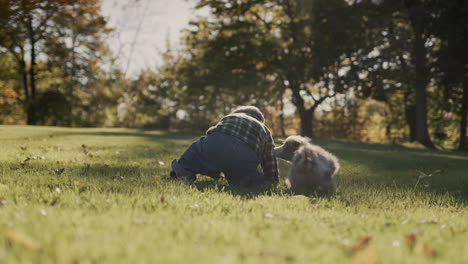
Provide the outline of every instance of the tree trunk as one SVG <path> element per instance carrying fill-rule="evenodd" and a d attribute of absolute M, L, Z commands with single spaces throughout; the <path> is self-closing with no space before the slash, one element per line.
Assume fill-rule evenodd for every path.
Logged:
<path fill-rule="evenodd" d="M 421 2 L 417 0 L 405 0 L 406 8 L 407 6 L 410 21 L 414 34 L 413 50 L 412 54 L 413 62 L 415 66 L 416 79 L 415 86 L 415 105 L 416 131 L 416 140 L 428 148 L 435 148 L 429 136 L 427 122 L 427 107 L 426 88 L 428 80 L 428 74 L 426 54 L 424 34 L 424 23 L 423 16 L 425 15 L 421 6 Z"/>
<path fill-rule="evenodd" d="M 296 82 L 289 81 L 290 83 L 290 87 L 292 91 L 292 101 L 293 103 L 296 107 L 299 114 L 300 119 L 301 123 L 300 128 L 300 135 L 310 137 L 314 136 L 313 135 L 312 123 L 313 121 L 313 112 L 310 111 L 305 108 L 305 103 L 301 95 L 300 96 L 300 91 L 299 84 L 295 83 Z"/>
<path fill-rule="evenodd" d="M 30 97 L 29 101 L 26 106 L 27 110 L 27 125 L 36 125 L 37 121 L 36 114 L 36 81 L 35 77 L 36 57 L 36 43 L 37 39 L 35 38 L 35 34 L 33 26 L 33 21 L 31 11 L 27 1 L 22 1 L 22 8 L 27 12 L 25 24 L 27 31 L 30 47 L 30 59 L 29 76 L 30 92 Z"/>
<path fill-rule="evenodd" d="M 281 135 L 284 136 L 286 135 L 285 131 L 284 116 L 284 106 L 283 97 L 283 93 L 281 93 L 280 100 L 280 113 L 279 117 L 280 121 L 280 125 Z"/>
<path fill-rule="evenodd" d="M 467 150 L 466 141 L 467 137 L 466 133 L 467 127 L 467 121 L 468 101 L 468 76 L 466 75 L 465 75 L 463 83 L 464 88 L 463 90 L 462 107 L 461 111 L 460 132 L 459 146 L 458 149 L 461 150 Z"/>
<path fill-rule="evenodd" d="M 26 121 L 28 125 L 34 125 L 35 121 L 34 120 L 34 109 L 31 108 L 32 101 L 30 98 L 28 83 L 28 74 L 26 68 L 26 64 L 24 60 L 24 54 L 21 54 L 21 58 L 19 62 L 19 70 L 22 80 L 25 96 L 24 107 L 26 111 L 27 120 Z"/>
<path fill-rule="evenodd" d="M 406 119 L 409 129 L 410 133 L 409 136 L 409 141 L 412 142 L 416 141 L 416 125 L 415 106 L 413 105 L 406 105 L 405 103 L 405 115 Z"/>
<path fill-rule="evenodd" d="M 36 85 L 35 74 L 36 58 L 35 43 L 33 42 L 32 41 L 31 46 L 30 57 L 31 55 L 30 61 L 31 63 L 29 71 L 30 78 L 31 94 L 31 98 L 34 99 L 35 99 L 36 95 Z"/>
<path fill-rule="evenodd" d="M 36 91 L 35 72 L 36 58 L 35 47 L 35 43 L 31 40 L 30 62 L 31 62 L 30 68 L 29 71 L 29 79 L 31 90 L 30 99 L 28 100 L 26 108 L 27 108 L 27 124 L 30 125 L 36 125 L 37 123 L 36 112 Z"/>
<path fill-rule="evenodd" d="M 310 137 L 310 138 L 313 137 L 313 112 L 310 111 L 310 110 L 307 110 L 303 111 L 299 111 L 300 120 L 301 120 L 300 134 L 301 136 Z"/>
<path fill-rule="evenodd" d="M 28 78 L 27 74 L 26 65 L 26 64 L 24 60 L 24 54 L 21 54 L 21 58 L 19 62 L 19 72 L 21 76 L 23 88 L 24 88 L 25 95 L 25 99 L 26 105 L 29 101 L 29 93 L 27 77 Z"/>

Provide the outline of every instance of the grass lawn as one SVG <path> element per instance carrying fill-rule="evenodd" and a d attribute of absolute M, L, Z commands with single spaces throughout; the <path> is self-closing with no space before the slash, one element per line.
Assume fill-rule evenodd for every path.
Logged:
<path fill-rule="evenodd" d="M 396 146 L 363 144 L 320 139 L 314 141 L 339 157 L 341 168 L 337 176 L 338 193 L 330 197 L 294 196 L 286 191 L 283 183 L 273 192 L 259 195 L 238 193 L 221 182 L 217 183 L 208 178 L 199 178 L 192 187 L 168 180 L 168 174 L 171 160 L 181 154 L 200 133 L 162 132 L 148 132 L 126 129 L 81 129 L 11 126 L 0 126 L 0 263 L 292 263 L 468 263 L 468 155 L 454 152 L 416 150 Z M 281 176 L 286 174 L 288 164 L 281 162 Z"/>

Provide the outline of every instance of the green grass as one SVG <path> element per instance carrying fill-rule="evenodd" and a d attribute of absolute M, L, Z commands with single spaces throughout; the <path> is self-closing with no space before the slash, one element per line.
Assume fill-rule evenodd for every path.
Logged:
<path fill-rule="evenodd" d="M 206 178 L 201 178 L 191 187 L 167 179 L 171 160 L 179 155 L 200 133 L 164 132 L 148 132 L 126 129 L 77 129 L 15 126 L 0 126 L 0 263 L 347 263 L 468 263 L 468 155 L 450 152 L 415 150 L 396 146 L 363 144 L 319 139 L 315 141 L 338 156 L 342 167 L 337 176 L 338 194 L 330 197 L 295 196 L 287 192 L 283 183 L 278 189 L 266 194 L 244 194 Z M 288 164 L 281 162 L 281 176 L 285 175 Z M 416 182 L 422 173 L 435 175 Z M 62 168 L 64 173 L 58 175 L 52 171 Z M 165 165 L 151 163 L 161 160 Z"/>

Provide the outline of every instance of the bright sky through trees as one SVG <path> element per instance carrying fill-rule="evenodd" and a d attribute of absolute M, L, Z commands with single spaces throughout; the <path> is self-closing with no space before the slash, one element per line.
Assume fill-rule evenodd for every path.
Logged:
<path fill-rule="evenodd" d="M 194 2 L 183 0 L 127 0 L 123 1 L 115 0 L 103 0 L 102 7 L 102 12 L 109 22 L 109 26 L 115 29 L 112 36 L 108 41 L 111 49 L 120 56 L 118 62 L 124 70 L 127 68 L 127 76 L 135 76 L 142 68 L 149 67 L 155 67 L 159 62 L 159 53 L 166 48 L 166 40 L 168 36 L 173 45 L 177 46 L 183 28 L 187 26 L 190 19 L 195 17 L 195 11 L 193 10 Z"/>

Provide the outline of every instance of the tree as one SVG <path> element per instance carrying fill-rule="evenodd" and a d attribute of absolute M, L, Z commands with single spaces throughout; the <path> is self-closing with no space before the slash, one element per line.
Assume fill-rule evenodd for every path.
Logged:
<path fill-rule="evenodd" d="M 27 115 L 27 124 L 33 125 L 37 123 L 38 118 L 37 113 L 37 75 L 39 70 L 38 65 L 45 66 L 45 63 L 38 63 L 38 58 L 43 54 L 51 63 L 55 58 L 63 68 L 68 67 L 69 71 L 62 72 L 74 80 L 82 80 L 86 78 L 78 68 L 92 68 L 103 49 L 99 50 L 95 47 L 102 47 L 103 43 L 99 37 L 107 31 L 105 19 L 99 14 L 100 0 L 81 0 L 77 1 L 65 0 L 0 0 L 1 9 L 0 14 L 2 25 L 0 29 L 0 49 L 11 53 L 16 59 L 24 90 L 24 104 Z M 85 55 L 86 59 L 79 60 L 77 54 Z"/>
<path fill-rule="evenodd" d="M 350 67 L 345 59 L 359 50 L 358 46 L 361 42 L 360 33 L 365 27 L 365 23 L 362 19 L 358 4 L 349 6 L 345 1 L 340 0 L 326 1 L 297 1 L 293 0 L 275 1 L 246 1 L 228 2 L 213 0 L 204 0 L 199 2 L 198 8 L 209 7 L 212 11 L 214 21 L 208 24 L 212 27 L 208 43 L 216 43 L 216 47 L 225 53 L 208 53 L 210 58 L 217 59 L 233 52 L 233 56 L 237 61 L 236 70 L 246 74 L 263 72 L 258 77 L 266 77 L 276 81 L 275 89 L 280 93 L 284 90 L 284 86 L 292 91 L 292 103 L 296 106 L 301 122 L 301 134 L 312 137 L 314 114 L 318 106 L 328 99 L 348 89 L 352 86 L 345 82 L 345 78 L 336 73 L 343 67 Z M 246 43 L 239 43 L 242 39 Z"/>
<path fill-rule="evenodd" d="M 438 76 L 439 84 L 444 91 L 442 105 L 447 105 L 447 102 L 455 102 L 449 106 L 450 110 L 458 112 L 460 117 L 458 150 L 467 150 L 466 140 L 468 101 L 468 23 L 467 19 L 468 15 L 468 4 L 464 1 L 459 0 L 457 1 L 435 1 L 431 6 L 437 22 L 432 24 L 432 32 L 439 38 L 440 42 L 437 50 L 434 55 L 435 59 L 434 67 Z"/>
<path fill-rule="evenodd" d="M 425 8 L 422 1 L 418 0 L 404 0 L 404 3 L 407 10 L 410 23 L 414 36 L 412 58 L 415 69 L 415 100 L 416 136 L 417 141 L 429 148 L 434 148 L 434 147 L 429 136 L 427 122 L 427 91 L 426 91 L 429 79 L 429 69 L 427 63 L 427 53 L 425 44 L 426 40 L 429 36 L 425 26 L 427 25 L 427 12 L 425 12 Z"/>

